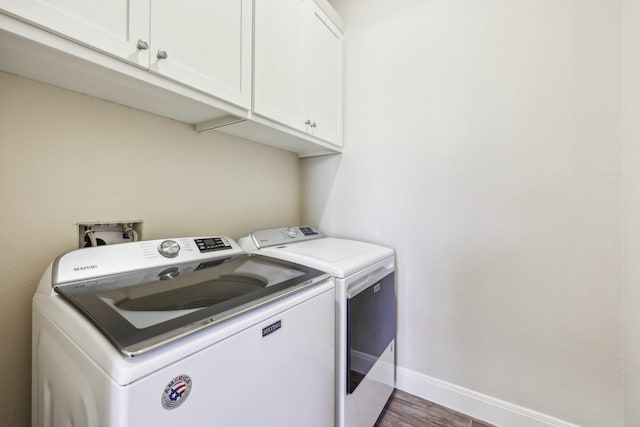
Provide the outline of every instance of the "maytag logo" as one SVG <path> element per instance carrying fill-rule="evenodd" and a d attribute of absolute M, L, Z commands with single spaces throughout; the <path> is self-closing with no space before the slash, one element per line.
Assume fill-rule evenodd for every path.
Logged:
<path fill-rule="evenodd" d="M 76 267 L 73 268 L 74 271 L 84 271 L 88 270 L 97 269 L 98 267 L 98 266 L 94 264 L 95 265 L 88 265 Z"/>
<path fill-rule="evenodd" d="M 272 333 L 275 332 L 280 329 L 282 325 L 281 320 L 278 321 L 262 329 L 262 336 L 263 338 Z"/>

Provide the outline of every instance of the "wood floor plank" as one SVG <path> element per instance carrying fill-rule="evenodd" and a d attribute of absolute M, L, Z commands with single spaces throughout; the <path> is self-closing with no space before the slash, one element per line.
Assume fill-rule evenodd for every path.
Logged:
<path fill-rule="evenodd" d="M 396 389 L 393 393 L 380 417 L 374 427 L 496 427 L 458 412 L 402 391 Z"/>

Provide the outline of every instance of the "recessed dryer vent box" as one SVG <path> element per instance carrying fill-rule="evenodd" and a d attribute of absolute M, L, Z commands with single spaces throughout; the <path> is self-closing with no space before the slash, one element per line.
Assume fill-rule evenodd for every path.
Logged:
<path fill-rule="evenodd" d="M 92 246 L 91 234 L 95 239 L 94 244 L 98 246 L 124 243 L 142 240 L 142 220 L 132 220 L 130 221 L 118 221 L 88 222 L 78 223 L 78 242 L 80 248 Z"/>

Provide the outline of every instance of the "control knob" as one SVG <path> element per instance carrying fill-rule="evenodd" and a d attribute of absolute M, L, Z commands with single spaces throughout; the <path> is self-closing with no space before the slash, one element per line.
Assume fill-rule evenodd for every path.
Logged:
<path fill-rule="evenodd" d="M 295 238 L 297 235 L 297 229 L 294 227 L 291 227 L 287 228 L 286 232 L 289 238 Z"/>
<path fill-rule="evenodd" d="M 168 258 L 172 258 L 176 257 L 179 253 L 180 247 L 178 243 L 172 240 L 165 240 L 158 246 L 158 250 L 161 255 Z"/>

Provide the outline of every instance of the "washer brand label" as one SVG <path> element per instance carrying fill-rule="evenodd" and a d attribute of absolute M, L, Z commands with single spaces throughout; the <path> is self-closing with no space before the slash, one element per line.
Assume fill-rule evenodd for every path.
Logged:
<path fill-rule="evenodd" d="M 77 272 L 80 271 L 84 271 L 89 270 L 96 269 L 99 267 L 96 265 L 87 265 L 83 266 L 75 267 L 72 269 Z"/>
<path fill-rule="evenodd" d="M 179 375 L 172 380 L 165 388 L 162 397 L 161 402 L 163 407 L 168 410 L 174 409 L 180 406 L 186 400 L 190 393 L 192 386 L 192 379 L 187 375 Z"/>
<path fill-rule="evenodd" d="M 281 328 L 281 321 L 278 321 L 262 329 L 262 337 L 264 337 L 276 331 Z"/>

